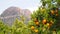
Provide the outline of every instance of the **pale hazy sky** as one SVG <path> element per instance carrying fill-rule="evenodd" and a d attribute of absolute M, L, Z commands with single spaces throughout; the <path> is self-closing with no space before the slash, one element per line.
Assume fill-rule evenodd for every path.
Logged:
<path fill-rule="evenodd" d="M 30 9 L 28 10 L 32 11 L 36 10 L 39 5 L 40 0 L 0 0 L 0 14 L 6 9 L 9 7 L 14 6 L 24 9 Z"/>

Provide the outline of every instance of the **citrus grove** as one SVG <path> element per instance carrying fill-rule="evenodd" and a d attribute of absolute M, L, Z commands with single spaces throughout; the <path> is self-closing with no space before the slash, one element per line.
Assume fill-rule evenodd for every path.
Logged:
<path fill-rule="evenodd" d="M 23 20 L 18 20 L 17 18 L 12 26 L 8 26 L 1 21 L 0 22 L 0 34 L 60 34 L 60 0 L 40 0 L 40 1 L 42 5 L 38 7 L 38 9 L 31 14 L 31 20 L 27 23 L 29 24 L 24 24 L 24 19 L 23 18 L 25 17 L 21 18 Z"/>

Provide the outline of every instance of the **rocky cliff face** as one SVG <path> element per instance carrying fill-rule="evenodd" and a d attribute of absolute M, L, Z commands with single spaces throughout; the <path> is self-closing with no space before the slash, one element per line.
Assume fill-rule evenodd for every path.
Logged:
<path fill-rule="evenodd" d="M 21 9 L 17 7 L 11 7 L 7 9 L 1 14 L 0 19 L 2 19 L 3 22 L 9 25 L 12 25 L 16 18 L 20 19 L 21 14 L 23 16 L 24 16 L 26 20 L 25 21 L 26 24 L 30 19 L 31 12 L 27 9 Z"/>

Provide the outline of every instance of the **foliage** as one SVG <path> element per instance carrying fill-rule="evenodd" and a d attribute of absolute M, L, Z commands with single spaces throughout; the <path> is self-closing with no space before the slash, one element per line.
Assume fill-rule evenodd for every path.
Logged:
<path fill-rule="evenodd" d="M 60 5 L 59 4 L 60 4 L 58 0 L 56 1 L 56 0 L 41 0 L 42 3 L 42 5 L 38 8 L 39 9 L 33 12 L 33 14 L 31 16 L 32 16 L 31 19 L 30 23 L 28 23 L 29 24 L 28 26 L 29 26 L 30 29 L 31 29 L 31 31 L 33 32 L 32 34 L 57 34 L 57 31 L 59 31 L 60 30 L 60 27 L 59 27 L 60 25 L 59 25 L 60 23 L 59 20 L 60 20 L 60 10 L 59 7 Z M 56 3 L 59 3 L 59 4 Z M 59 5 L 59 6 L 58 5 Z"/>
<path fill-rule="evenodd" d="M 5 24 L 0 20 L 0 34 L 60 34 L 60 20 L 59 22 L 60 18 L 60 7 L 59 9 L 60 5 L 60 0 L 41 0 L 42 5 L 39 7 L 38 6 L 38 10 L 34 11 L 31 15 L 31 19 L 26 26 L 26 24 L 24 24 L 24 20 L 25 20 L 24 16 L 19 17 L 22 19 L 20 20 L 16 19 L 14 23 L 11 27 Z"/>

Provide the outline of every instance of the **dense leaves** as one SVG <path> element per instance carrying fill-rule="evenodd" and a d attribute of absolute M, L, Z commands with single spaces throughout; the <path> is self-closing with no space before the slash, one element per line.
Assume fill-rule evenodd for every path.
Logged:
<path fill-rule="evenodd" d="M 26 26 L 26 24 L 24 24 L 24 21 L 25 19 L 22 15 L 21 20 L 16 19 L 13 25 L 12 26 L 8 26 L 1 21 L 0 22 L 0 34 L 60 34 L 60 0 L 41 0 L 42 5 L 39 7 L 38 6 L 38 10 L 34 11 L 31 15 L 31 19 Z"/>

